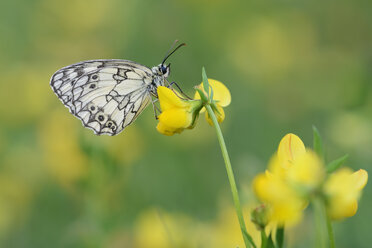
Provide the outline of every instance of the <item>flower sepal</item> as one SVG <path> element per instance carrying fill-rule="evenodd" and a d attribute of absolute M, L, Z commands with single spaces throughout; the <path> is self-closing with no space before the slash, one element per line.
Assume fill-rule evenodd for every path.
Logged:
<path fill-rule="evenodd" d="M 204 90 L 200 89 L 202 87 L 198 86 L 196 86 L 194 87 L 198 94 L 199 94 L 200 98 L 201 102 L 202 100 L 203 105 L 205 105 L 209 103 L 209 99 L 207 95 L 206 95 Z"/>
<path fill-rule="evenodd" d="M 203 82 L 199 86 L 195 87 L 196 91 L 197 91 L 194 96 L 195 99 L 199 99 L 203 102 L 203 106 L 210 105 L 219 123 L 223 122 L 225 118 L 225 114 L 223 108 L 227 106 L 231 103 L 231 96 L 230 92 L 226 86 L 222 83 L 216 80 L 212 79 L 206 79 L 205 80 L 203 76 Z M 211 118 L 205 108 L 202 108 L 201 113 L 206 112 L 206 119 L 209 124 L 213 127 L 213 123 Z M 207 82 L 209 89 L 209 94 L 206 93 L 206 88 L 204 82 Z"/>
<path fill-rule="evenodd" d="M 202 76 L 204 92 L 207 94 L 208 104 L 210 104 L 213 100 L 213 89 L 214 88 L 210 87 L 208 78 L 204 67 L 202 69 Z"/>
<path fill-rule="evenodd" d="M 197 119 L 198 119 L 199 115 L 200 112 L 203 107 L 203 103 L 201 101 L 197 100 L 190 100 L 191 106 L 190 111 L 192 114 L 192 121 L 189 127 L 186 128 L 189 129 L 193 129 L 195 127 Z"/>

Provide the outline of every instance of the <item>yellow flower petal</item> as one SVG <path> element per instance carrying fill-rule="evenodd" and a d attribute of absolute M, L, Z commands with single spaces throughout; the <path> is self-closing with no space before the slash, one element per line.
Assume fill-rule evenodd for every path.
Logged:
<path fill-rule="evenodd" d="M 267 204 L 270 208 L 269 221 L 280 222 L 278 223 L 284 224 L 285 223 L 291 225 L 296 223 L 301 218 L 303 209 L 304 203 L 301 198 L 298 197 L 295 191 L 288 186 L 284 181 L 269 172 L 266 172 L 255 177 L 253 184 L 253 188 L 256 195 L 261 201 Z"/>
<path fill-rule="evenodd" d="M 297 185 L 305 188 L 310 189 L 314 188 L 318 186 L 322 183 L 325 176 L 325 171 L 322 162 L 319 158 L 315 153 L 311 151 L 307 151 L 301 155 L 297 156 L 292 165 L 290 169 L 288 169 L 287 177 L 288 181 Z"/>
<path fill-rule="evenodd" d="M 331 218 L 335 220 L 353 216 L 357 210 L 357 201 L 360 195 L 361 191 L 365 184 L 367 180 L 367 173 L 362 170 L 353 173 L 351 169 L 347 168 L 342 168 L 331 174 L 326 182 L 324 186 L 324 191 L 327 198 L 327 211 Z"/>
<path fill-rule="evenodd" d="M 171 136 L 175 134 L 175 133 L 179 133 L 180 131 L 177 129 L 172 128 L 165 125 L 164 123 L 160 122 L 159 122 L 156 128 L 157 128 L 158 132 L 162 134 L 167 136 Z"/>
<path fill-rule="evenodd" d="M 283 166 L 283 164 L 280 159 L 279 161 L 278 154 L 274 154 L 270 160 L 269 163 L 268 168 L 270 169 L 266 172 L 269 173 L 270 171 L 271 176 L 275 176 L 274 175 L 283 179 L 284 180 L 286 179 L 287 175 L 288 166 Z"/>
<path fill-rule="evenodd" d="M 368 179 L 368 175 L 367 171 L 363 170 L 364 169 L 359 169 L 359 170 L 353 173 L 352 176 L 354 178 L 356 187 L 358 190 L 362 190 L 365 186 L 367 183 Z"/>
<path fill-rule="evenodd" d="M 169 109 L 163 112 L 159 115 L 159 122 L 166 123 L 167 126 L 174 128 L 186 128 L 191 125 L 192 119 L 192 115 L 183 109 L 175 108 L 171 109 Z"/>
<path fill-rule="evenodd" d="M 159 86 L 157 89 L 158 96 L 160 104 L 161 110 L 164 111 L 165 111 L 171 108 L 186 108 L 189 106 L 187 102 L 183 101 L 170 89 L 164 86 Z"/>
<path fill-rule="evenodd" d="M 255 194 L 260 200 L 264 202 L 270 199 L 270 193 L 267 186 L 269 184 L 269 180 L 267 176 L 264 174 L 260 174 L 256 176 L 253 181 L 253 189 L 255 193 Z"/>
<path fill-rule="evenodd" d="M 260 174 L 254 179 L 253 184 L 253 188 L 257 196 L 264 202 L 269 202 L 284 201 L 288 198 L 289 198 L 293 197 L 294 191 L 285 184 L 280 178 L 274 177 L 269 177 L 265 174 Z"/>
<path fill-rule="evenodd" d="M 358 208 L 358 204 L 356 200 L 354 200 L 347 204 L 342 204 L 342 209 L 341 207 L 336 205 L 338 203 L 332 204 L 327 208 L 327 212 L 329 216 L 332 220 L 339 220 L 350 217 L 354 216 L 356 213 Z"/>
<path fill-rule="evenodd" d="M 277 155 L 278 153 L 278 158 L 282 164 L 284 168 L 289 168 L 295 159 L 305 153 L 306 153 L 306 150 L 304 145 L 302 141 L 297 135 L 290 133 L 283 137 L 279 144 Z"/>
<path fill-rule="evenodd" d="M 281 202 L 281 204 L 277 204 L 272 206 L 272 210 L 271 214 L 269 218 L 271 222 L 276 222 L 280 225 L 292 226 L 298 223 L 302 218 L 303 212 L 300 206 L 302 205 L 301 202 L 288 200 L 288 201 Z"/>
<path fill-rule="evenodd" d="M 157 130 L 161 133 L 165 135 L 170 136 L 176 133 L 178 133 L 182 132 L 185 128 L 189 128 L 190 125 L 191 127 L 192 121 L 192 113 L 189 112 L 183 108 L 171 108 L 161 113 L 158 118 L 159 118 L 159 122 L 157 126 Z"/>
<path fill-rule="evenodd" d="M 222 83 L 219 81 L 212 79 L 208 79 L 209 84 L 213 89 L 213 98 L 216 102 L 217 100 L 217 104 L 223 107 L 224 107 L 228 106 L 231 102 L 231 96 L 230 92 L 226 86 Z M 200 99 L 200 97 L 199 93 L 196 92 L 194 98 L 195 99 Z M 203 87 L 203 83 L 200 84 L 201 89 L 205 89 Z"/>

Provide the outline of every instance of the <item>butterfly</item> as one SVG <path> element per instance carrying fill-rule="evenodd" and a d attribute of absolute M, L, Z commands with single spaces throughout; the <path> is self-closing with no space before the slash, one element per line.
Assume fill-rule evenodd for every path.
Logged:
<path fill-rule="evenodd" d="M 157 86 L 170 86 L 167 80 L 170 73 L 170 64 L 166 66 L 165 62 L 169 56 L 173 54 L 178 48 L 185 45 L 184 43 L 180 44 L 171 52 L 177 40 L 168 52 L 160 65 L 152 67 L 151 69 L 138 63 L 127 60 L 112 59 L 106 60 L 102 59 L 85 61 L 70 65 L 55 72 L 51 77 L 50 84 L 54 92 L 71 113 L 82 121 L 83 126 L 93 130 L 96 135 L 104 134 L 113 136 L 119 133 L 136 119 L 151 101 L 154 103 L 153 98 L 157 99 Z"/>

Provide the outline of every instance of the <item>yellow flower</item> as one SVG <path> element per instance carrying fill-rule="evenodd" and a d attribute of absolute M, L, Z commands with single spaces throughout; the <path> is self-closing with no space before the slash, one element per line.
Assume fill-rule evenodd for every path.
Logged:
<path fill-rule="evenodd" d="M 159 116 L 159 122 L 157 126 L 157 130 L 162 134 L 170 136 L 176 133 L 180 133 L 187 128 L 192 128 L 195 121 L 202 106 L 201 101 L 195 101 L 183 100 L 176 95 L 172 90 L 168 88 L 160 85 L 157 89 L 158 96 L 162 113 Z"/>
<path fill-rule="evenodd" d="M 213 99 L 216 109 L 214 109 L 215 114 L 219 123 L 221 123 L 225 118 L 225 114 L 223 108 L 224 107 L 228 106 L 231 102 L 231 95 L 228 89 L 224 84 L 219 81 L 212 79 L 208 79 L 208 80 L 210 86 L 213 90 Z M 207 111 L 206 114 L 206 119 L 210 125 L 213 125 L 212 121 Z M 196 92 L 194 98 L 195 99 L 200 99 L 200 96 L 198 92 Z M 204 94 L 205 93 L 203 83 L 201 83 L 198 87 L 203 90 Z M 202 112 L 206 111 L 204 107 L 201 111 Z M 211 93 L 211 89 L 210 92 L 208 93 Z"/>
<path fill-rule="evenodd" d="M 135 223 L 133 245 L 130 245 L 130 247 L 139 248 L 163 248 L 186 247 L 197 247 L 197 241 L 194 239 L 190 239 L 190 237 L 196 237 L 198 232 L 196 227 L 198 223 L 188 216 L 178 213 L 168 213 L 159 209 L 152 208 L 141 213 Z M 124 245 L 119 247 L 129 247 L 128 246 Z"/>
<path fill-rule="evenodd" d="M 319 186 L 325 177 L 324 165 L 318 156 L 310 150 L 306 151 L 305 147 L 301 139 L 297 136 L 291 133 L 284 136 L 279 145 L 277 155 L 270 161 L 269 170 L 274 174 L 281 177 L 281 178 L 294 186 L 309 190 L 313 189 Z"/>
<path fill-rule="evenodd" d="M 232 207 L 223 206 L 217 213 L 217 217 L 215 222 L 211 222 L 210 225 L 206 225 L 206 231 L 201 235 L 197 235 L 204 239 L 204 242 L 197 247 L 230 248 L 241 247 L 245 247 L 238 221 L 234 208 Z M 247 215 L 245 221 L 247 229 L 257 247 L 261 247 L 261 232 L 255 228 L 255 225 Z M 254 206 L 242 206 L 243 213 L 250 213 Z"/>
<path fill-rule="evenodd" d="M 304 201 L 298 196 L 297 192 L 293 189 L 283 180 L 279 177 L 270 173 L 271 172 L 266 171 L 266 173 L 263 173 L 256 176 L 253 182 L 253 188 L 256 195 L 261 201 L 267 204 L 268 209 L 268 217 L 267 217 L 270 222 L 278 223 L 279 225 L 283 225 L 284 223 L 288 225 L 294 224 L 301 219 L 302 215 L 302 211 L 304 207 Z"/>
<path fill-rule="evenodd" d="M 361 169 L 353 173 L 351 169 L 347 168 L 342 168 L 335 172 L 330 175 L 324 186 L 324 192 L 327 198 L 327 211 L 329 216 L 334 220 L 342 219 L 348 217 L 355 215 L 358 206 L 357 201 L 360 195 L 362 190 L 366 184 L 368 180 L 368 173 L 364 170 Z"/>
<path fill-rule="evenodd" d="M 307 200 L 308 195 L 313 190 L 319 187 L 324 179 L 325 175 L 323 164 L 316 154 L 311 151 L 306 151 L 304 144 L 299 137 L 293 134 L 287 134 L 280 142 L 277 152 L 270 161 L 268 168 L 270 169 L 264 173 L 257 175 L 253 182 L 253 188 L 256 195 L 262 202 L 267 204 L 269 208 L 269 220 L 283 224 L 294 224 L 301 219 L 302 212 L 307 205 Z"/>
<path fill-rule="evenodd" d="M 300 219 L 308 200 L 314 193 L 324 195 L 326 200 L 327 212 L 331 219 L 340 219 L 352 216 L 357 212 L 357 201 L 361 193 L 368 180 L 368 173 L 364 170 L 360 170 L 354 173 L 348 168 L 341 169 L 333 173 L 325 180 L 325 170 L 324 165 L 320 158 L 313 152 L 305 149 L 304 145 L 300 138 L 293 134 L 287 134 L 281 141 L 278 148 L 277 154 L 274 155 L 269 164 L 269 170 L 264 173 L 257 175 L 253 182 L 253 188 L 255 193 L 260 200 L 269 207 L 268 216 L 269 221 L 275 221 L 281 224 L 289 224 L 294 223 Z"/>

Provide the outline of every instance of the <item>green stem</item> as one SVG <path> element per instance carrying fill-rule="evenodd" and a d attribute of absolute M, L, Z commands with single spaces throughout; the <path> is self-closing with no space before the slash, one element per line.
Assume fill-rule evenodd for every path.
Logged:
<path fill-rule="evenodd" d="M 335 248 L 335 242 L 333 228 L 331 221 L 328 215 L 327 216 L 327 228 L 328 232 L 329 244 L 330 248 Z"/>
<path fill-rule="evenodd" d="M 261 230 L 261 248 L 266 248 L 267 246 L 267 241 L 268 243 L 267 237 L 265 231 L 266 230 Z"/>
<path fill-rule="evenodd" d="M 206 108 L 211 119 L 215 127 L 218 139 L 221 149 L 224 160 L 227 173 L 234 202 L 236 212 L 239 222 L 243 238 L 246 248 L 250 247 L 250 243 L 255 247 L 253 240 L 247 231 L 241 208 L 238 192 L 236 185 L 233 171 L 231 165 L 229 157 L 225 143 L 221 130 L 216 117 L 210 105 L 206 105 L 205 108 Z"/>
<path fill-rule="evenodd" d="M 276 237 L 276 243 L 278 248 L 282 248 L 283 247 L 284 239 L 284 233 L 285 229 L 283 225 L 282 227 L 277 228 Z"/>
<path fill-rule="evenodd" d="M 317 243 L 315 247 L 322 248 L 326 248 L 327 246 L 327 239 L 326 234 L 327 232 L 325 222 L 324 222 L 327 218 L 325 211 L 324 202 L 318 197 L 314 199 L 312 203 L 313 203 L 315 217 L 316 227 L 316 231 Z"/>

